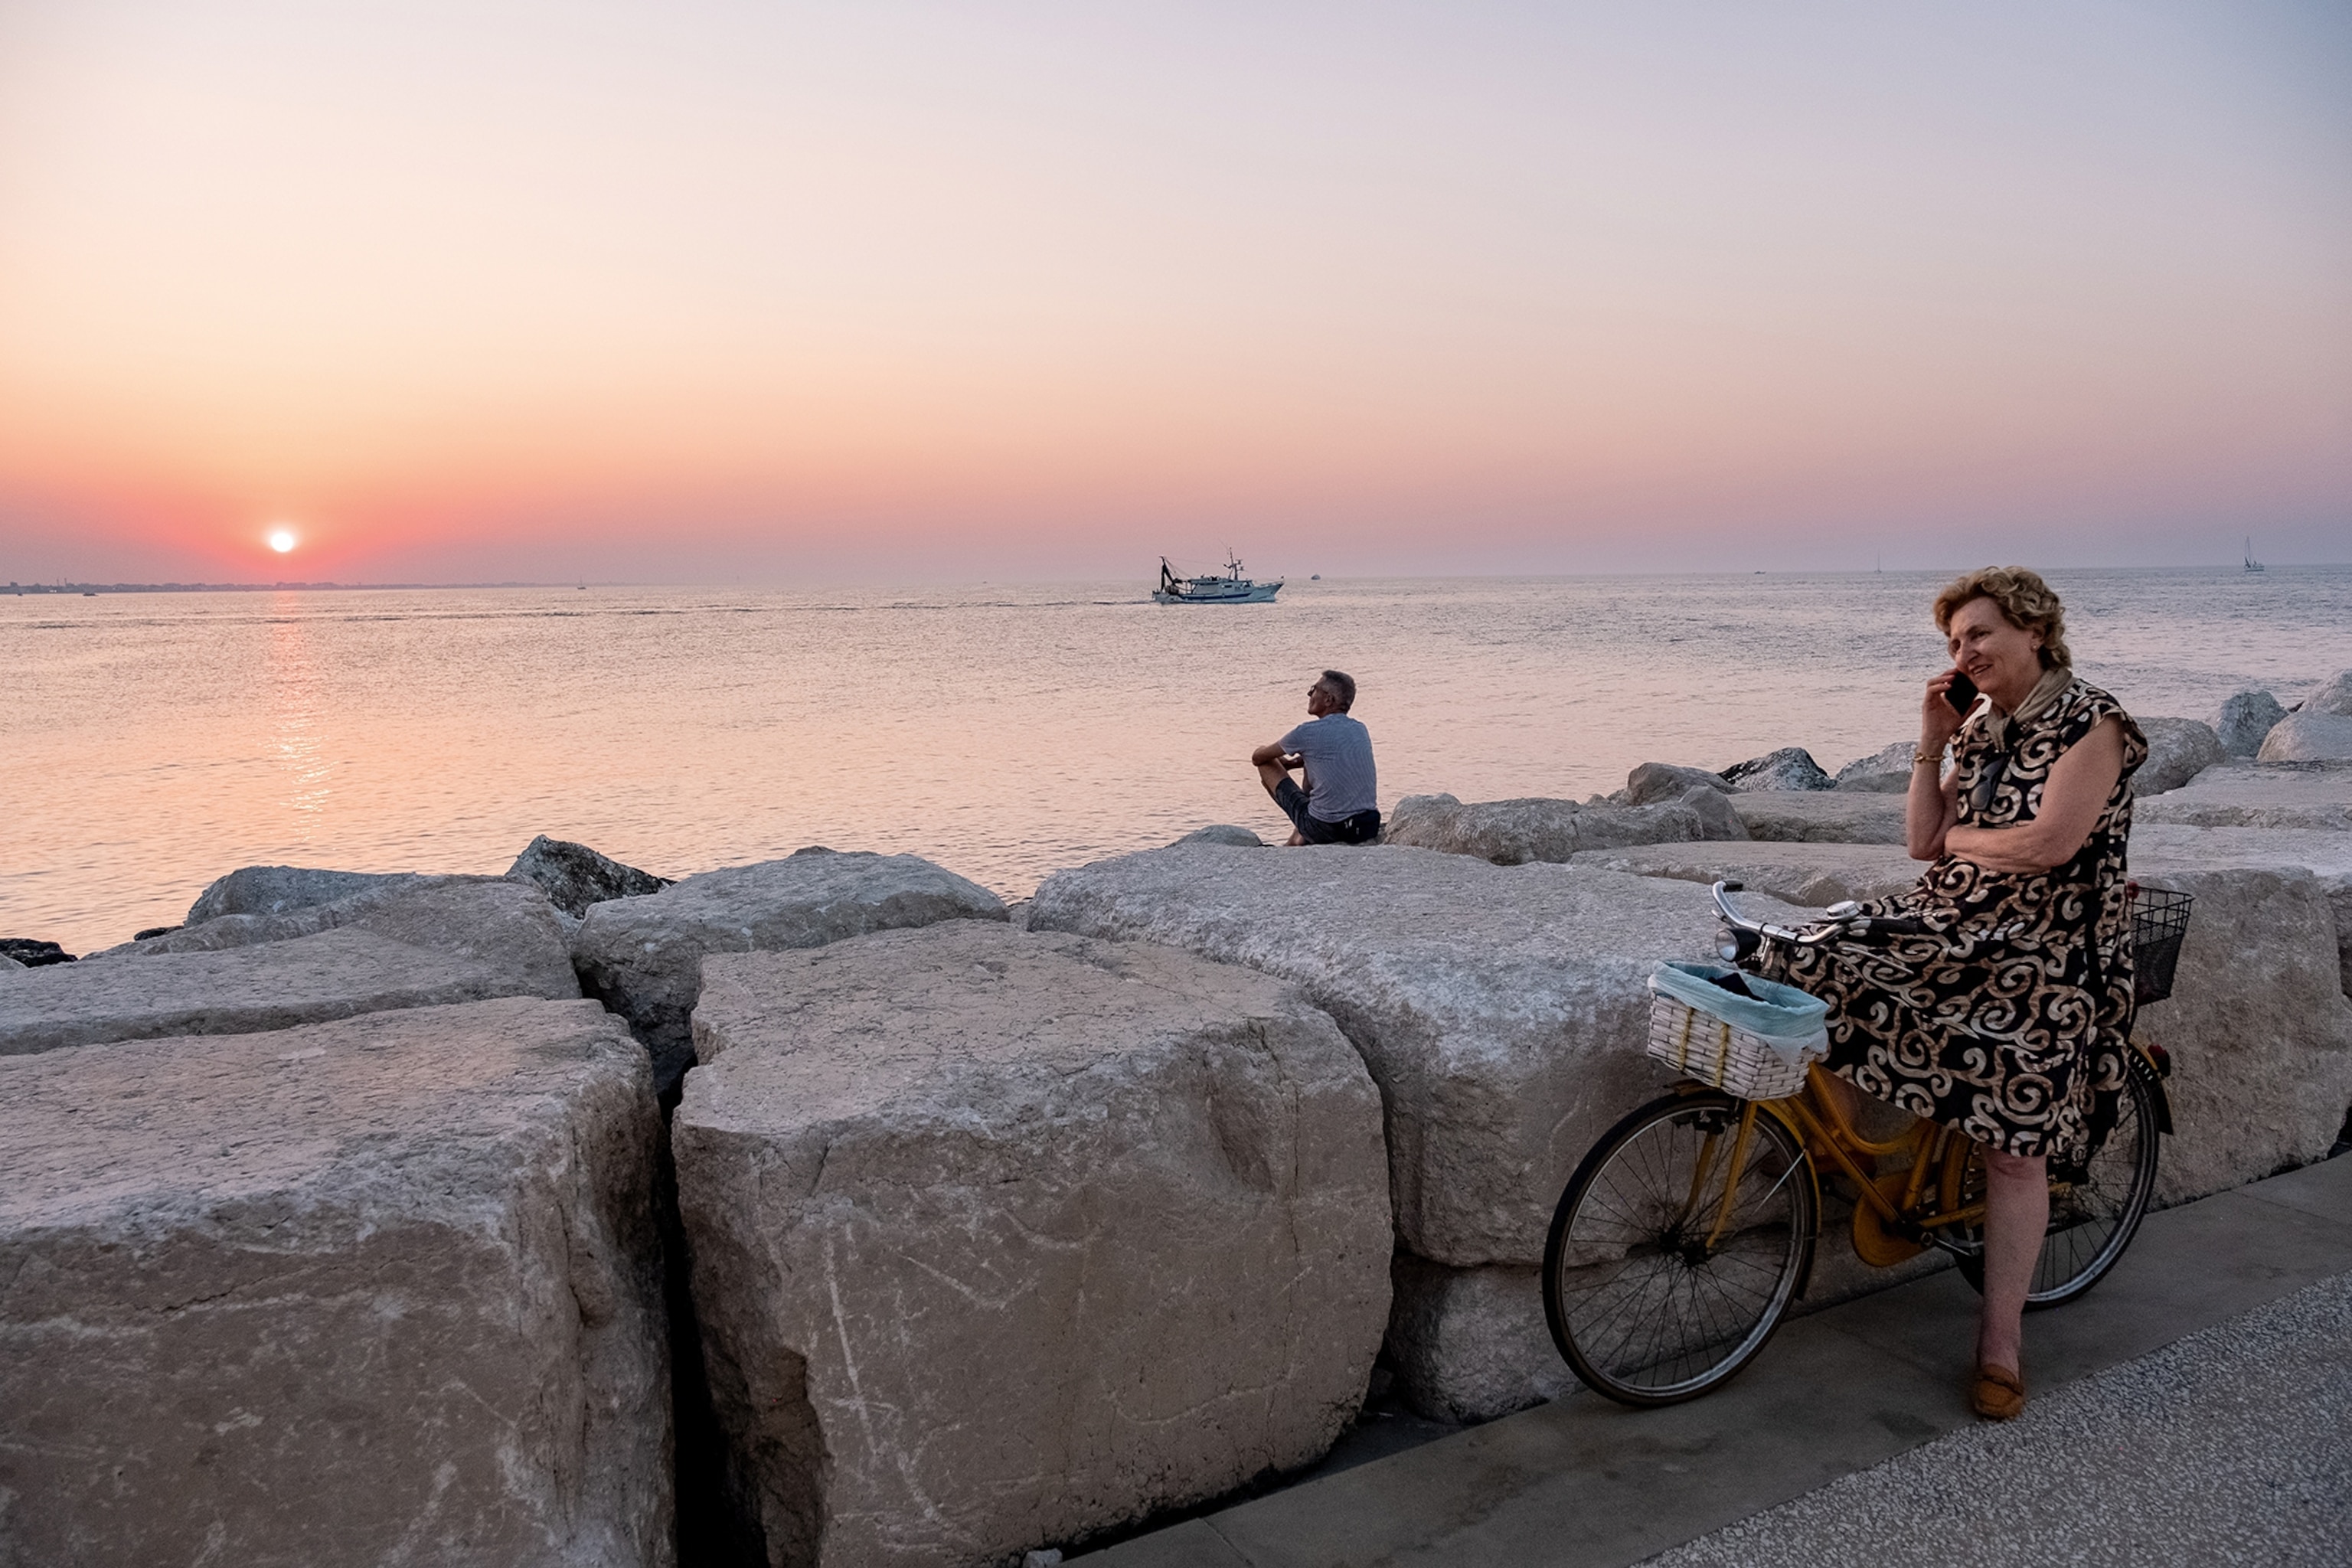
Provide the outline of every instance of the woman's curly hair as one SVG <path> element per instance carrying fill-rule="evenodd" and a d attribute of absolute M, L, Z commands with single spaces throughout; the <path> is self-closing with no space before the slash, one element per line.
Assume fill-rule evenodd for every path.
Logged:
<path fill-rule="evenodd" d="M 2058 596 L 2039 574 L 2021 566 L 1986 567 L 1960 575 L 1940 592 L 1934 604 L 1934 619 L 1939 630 L 1948 633 L 1951 617 L 1966 605 L 1979 598 L 1992 599 L 2011 626 L 2042 634 L 2043 639 L 2039 654 L 2042 668 L 2071 667 L 2072 658 L 2063 635 L 2063 607 Z"/>

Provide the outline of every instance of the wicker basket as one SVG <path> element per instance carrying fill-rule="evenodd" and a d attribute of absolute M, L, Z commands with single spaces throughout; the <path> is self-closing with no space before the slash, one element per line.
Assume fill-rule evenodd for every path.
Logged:
<path fill-rule="evenodd" d="M 1804 1067 L 1792 1067 L 1758 1036 L 1687 1005 L 1677 998 L 1654 992 L 1646 1054 L 1685 1075 L 1751 1100 L 1775 1099 L 1795 1094 L 1805 1083 Z M 1807 1062 L 1821 1053 L 1807 1051 Z"/>

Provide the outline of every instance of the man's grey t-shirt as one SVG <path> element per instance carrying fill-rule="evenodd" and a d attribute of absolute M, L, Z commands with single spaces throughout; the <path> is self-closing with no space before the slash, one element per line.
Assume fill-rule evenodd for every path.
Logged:
<path fill-rule="evenodd" d="M 1329 713 L 1298 725 L 1278 742 L 1286 753 L 1297 753 L 1304 759 L 1309 815 L 1321 821 L 1338 823 L 1360 812 L 1376 809 L 1377 795 L 1373 754 L 1367 727 L 1344 713 Z"/>

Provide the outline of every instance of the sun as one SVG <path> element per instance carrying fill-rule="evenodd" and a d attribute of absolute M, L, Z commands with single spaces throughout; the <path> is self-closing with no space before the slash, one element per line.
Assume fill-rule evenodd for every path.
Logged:
<path fill-rule="evenodd" d="M 292 551 L 297 546 L 297 536 L 290 529 L 280 528 L 269 532 L 267 542 L 272 550 L 282 554 Z"/>

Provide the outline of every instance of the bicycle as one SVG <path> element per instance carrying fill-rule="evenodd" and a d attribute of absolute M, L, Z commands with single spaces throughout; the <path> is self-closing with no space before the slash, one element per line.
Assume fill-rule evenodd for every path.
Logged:
<path fill-rule="evenodd" d="M 1923 1119 L 1888 1141 L 1865 1138 L 1848 1121 L 1821 1064 L 1809 1060 L 1795 1090 L 1763 1043 L 1747 1036 L 1744 1068 L 1735 1031 L 1722 1025 L 1721 1048 L 1701 1072 L 1622 1119 L 1593 1145 L 1564 1189 L 1548 1236 L 1541 1284 L 1553 1341 L 1582 1383 L 1611 1398 L 1639 1407 L 1676 1404 L 1719 1387 L 1761 1352 L 1811 1279 L 1822 1202 L 1817 1153 L 1854 1186 L 1853 1246 L 1865 1263 L 1888 1268 L 1932 1247 L 1952 1255 L 1970 1285 L 1981 1291 L 1984 1181 L 1980 1144 Z M 2134 1236 L 2154 1194 L 2159 1134 L 2171 1131 L 2163 1051 L 2133 1041 L 2115 1124 L 2081 1166 L 2051 1165 L 2052 1218 L 2026 1306 L 2040 1310 L 2080 1298 L 2111 1270 Z M 1853 903 L 1832 905 L 1823 922 L 1800 929 L 1747 919 L 1730 900 L 1739 883 L 1717 881 L 1712 894 L 1726 933 L 1720 954 L 1736 964 L 1767 942 L 1810 945 L 1917 925 L 1864 916 Z M 2168 996 L 2191 898 L 2132 885 L 2137 1005 Z"/>

